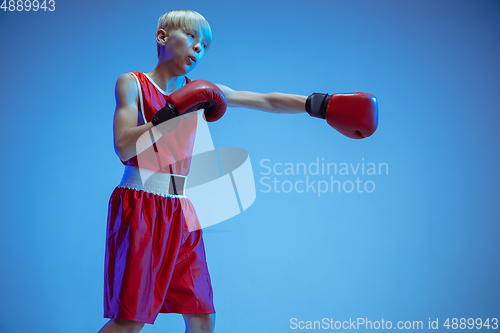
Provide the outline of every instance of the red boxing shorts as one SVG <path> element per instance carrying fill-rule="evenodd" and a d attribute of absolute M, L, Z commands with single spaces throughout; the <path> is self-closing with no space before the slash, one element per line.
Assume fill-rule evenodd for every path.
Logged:
<path fill-rule="evenodd" d="M 109 318 L 121 319 L 153 324 L 159 313 L 204 314 L 215 313 L 210 276 L 206 262 L 205 252 L 201 228 L 191 232 L 193 223 L 198 223 L 194 207 L 186 197 L 164 196 L 140 190 L 122 187 L 117 187 L 112 193 L 109 204 L 105 262 L 104 317 Z"/>

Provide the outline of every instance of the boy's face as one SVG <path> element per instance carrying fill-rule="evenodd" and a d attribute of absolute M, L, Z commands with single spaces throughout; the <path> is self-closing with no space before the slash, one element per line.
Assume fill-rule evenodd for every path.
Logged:
<path fill-rule="evenodd" d="M 207 43 L 201 30 L 193 29 L 181 29 L 173 30 L 167 33 L 161 29 L 157 33 L 157 41 L 160 45 L 160 62 L 164 62 L 168 64 L 170 70 L 177 76 L 185 75 L 195 68 L 200 60 L 203 58 Z"/>

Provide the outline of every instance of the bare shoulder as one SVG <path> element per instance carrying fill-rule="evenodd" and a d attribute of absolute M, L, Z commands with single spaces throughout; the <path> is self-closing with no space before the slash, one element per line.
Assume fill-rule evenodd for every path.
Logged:
<path fill-rule="evenodd" d="M 134 76 L 130 73 L 124 73 L 119 76 L 116 83 L 116 88 L 119 89 L 126 89 L 124 90 L 134 89 L 134 87 L 137 92 L 137 85 Z"/>
<path fill-rule="evenodd" d="M 116 98 L 118 103 L 134 103 L 135 105 L 136 98 L 138 95 L 138 89 L 137 84 L 133 75 L 129 73 L 126 73 L 119 76 L 116 83 L 115 90 Z"/>

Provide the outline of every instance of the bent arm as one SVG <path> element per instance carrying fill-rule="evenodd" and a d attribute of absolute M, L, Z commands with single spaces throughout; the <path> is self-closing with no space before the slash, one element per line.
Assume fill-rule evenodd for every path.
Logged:
<path fill-rule="evenodd" d="M 307 98 L 307 96 L 279 93 L 272 93 L 264 94 L 246 91 L 236 91 L 226 86 L 220 84 L 216 84 L 223 92 L 227 100 L 228 107 L 243 107 L 273 113 L 284 113 L 293 114 L 306 112 L 305 106 Z"/>
<path fill-rule="evenodd" d="M 162 135 L 154 127 L 152 123 L 147 123 L 137 127 L 138 115 L 138 88 L 134 78 L 131 74 L 122 74 L 118 79 L 115 87 L 116 107 L 113 126 L 114 142 L 115 151 L 121 160 L 125 161 L 135 156 L 146 149 L 154 143 L 150 139 L 146 140 L 138 140 L 144 133 L 152 129 L 155 141 Z"/>

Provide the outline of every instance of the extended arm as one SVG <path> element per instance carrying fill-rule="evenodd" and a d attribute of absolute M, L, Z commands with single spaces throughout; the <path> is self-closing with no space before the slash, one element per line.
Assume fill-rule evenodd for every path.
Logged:
<path fill-rule="evenodd" d="M 375 96 L 365 93 L 357 93 L 335 94 L 332 95 L 315 93 L 307 97 L 306 96 L 278 93 L 263 94 L 245 91 L 235 91 L 223 85 L 218 85 L 226 96 L 229 107 L 244 107 L 274 113 L 307 113 L 312 116 L 322 119 L 326 119 L 327 123 L 343 135 L 355 139 L 360 139 L 371 136 L 378 126 L 378 104 Z"/>
<path fill-rule="evenodd" d="M 307 98 L 307 96 L 279 93 L 272 93 L 264 94 L 246 91 L 236 91 L 226 86 L 220 84 L 216 84 L 223 92 L 227 100 L 228 107 L 243 107 L 273 113 L 285 113 L 289 114 L 304 113 L 306 112 L 305 105 Z"/>

